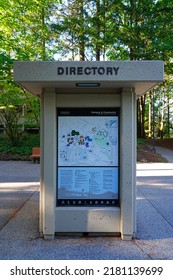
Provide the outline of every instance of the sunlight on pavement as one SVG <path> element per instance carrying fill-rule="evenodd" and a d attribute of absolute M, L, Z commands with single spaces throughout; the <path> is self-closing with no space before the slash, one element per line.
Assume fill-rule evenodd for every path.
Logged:
<path fill-rule="evenodd" d="M 137 177 L 157 176 L 162 177 L 166 176 L 170 176 L 173 177 L 173 163 L 144 163 L 146 164 L 141 163 L 140 165 L 140 163 L 136 165 L 136 171 Z"/>

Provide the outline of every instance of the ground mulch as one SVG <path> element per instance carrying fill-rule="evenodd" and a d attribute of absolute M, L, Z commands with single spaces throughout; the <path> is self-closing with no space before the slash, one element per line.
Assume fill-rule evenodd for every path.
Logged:
<path fill-rule="evenodd" d="M 30 157 L 30 155 L 22 155 L 11 153 L 0 153 L 0 161 L 4 161 L 17 160 L 26 161 L 31 160 Z"/>
<path fill-rule="evenodd" d="M 166 138 L 164 139 L 155 139 L 154 141 L 151 139 L 143 139 L 141 140 L 141 144 L 138 145 L 137 152 L 137 161 L 140 162 L 167 162 L 167 160 L 153 150 L 153 147 L 158 146 L 172 150 L 173 150 L 173 138 Z M 152 148 L 149 148 L 148 145 L 152 147 Z"/>

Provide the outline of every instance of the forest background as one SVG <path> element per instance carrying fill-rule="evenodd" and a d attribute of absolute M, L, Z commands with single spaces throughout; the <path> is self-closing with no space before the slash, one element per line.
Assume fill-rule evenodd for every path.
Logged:
<path fill-rule="evenodd" d="M 26 91 L 18 86 L 13 81 L 13 60 L 43 61 L 48 60 L 86 60 L 91 61 L 98 60 L 163 60 L 165 67 L 165 78 L 164 82 L 148 92 L 137 100 L 137 132 L 138 138 L 169 138 L 173 137 L 173 0 L 95 0 L 89 1 L 79 0 L 0 0 L 0 127 L 1 135 L 0 139 L 6 135 L 15 148 L 28 132 L 39 131 L 40 101 Z M 39 145 L 38 139 L 35 143 L 32 140 L 32 145 Z"/>

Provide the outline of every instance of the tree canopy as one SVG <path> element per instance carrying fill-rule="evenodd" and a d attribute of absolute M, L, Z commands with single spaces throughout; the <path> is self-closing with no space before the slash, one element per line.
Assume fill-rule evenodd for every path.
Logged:
<path fill-rule="evenodd" d="M 173 132 L 172 117 L 173 119 L 172 98 L 173 52 L 173 0 L 120 0 L 40 0 L 0 0 L 0 107 L 8 109 L 10 105 L 22 104 L 30 110 L 37 107 L 37 113 L 33 111 L 33 122 L 38 122 L 39 103 L 35 101 L 33 97 L 28 94 L 13 83 L 13 61 L 18 60 L 131 60 L 163 60 L 165 65 L 165 83 L 155 90 L 154 99 L 151 99 L 151 92 L 141 98 L 138 102 L 138 116 L 139 136 L 151 135 L 151 119 L 156 118 L 154 120 L 158 135 L 160 135 L 159 129 L 163 127 L 163 134 L 170 136 Z M 153 117 L 152 111 L 153 101 L 155 106 L 155 116 Z M 38 106 L 32 106 L 33 102 Z"/>

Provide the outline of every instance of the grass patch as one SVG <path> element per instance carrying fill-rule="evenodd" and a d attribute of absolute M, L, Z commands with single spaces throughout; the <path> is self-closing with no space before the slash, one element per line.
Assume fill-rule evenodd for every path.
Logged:
<path fill-rule="evenodd" d="M 144 144 L 144 143 L 143 139 L 137 138 L 137 146 L 143 144 Z"/>

